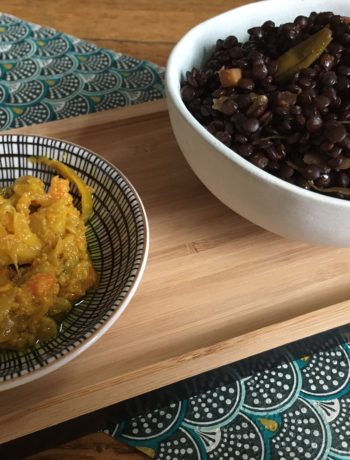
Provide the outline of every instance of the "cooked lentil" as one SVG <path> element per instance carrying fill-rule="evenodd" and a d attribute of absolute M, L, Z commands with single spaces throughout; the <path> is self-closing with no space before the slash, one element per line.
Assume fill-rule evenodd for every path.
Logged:
<path fill-rule="evenodd" d="M 256 166 L 286 181 L 307 189 L 344 199 L 350 199 L 350 26 L 349 19 L 330 12 L 312 13 L 308 16 L 298 16 L 293 22 L 277 25 L 272 21 L 266 21 L 263 25 L 248 29 L 249 39 L 242 43 L 233 35 L 217 40 L 214 51 L 201 69 L 194 68 L 188 72 L 181 88 L 182 99 L 189 110 L 200 123 L 219 140 Z M 297 54 L 294 50 L 310 47 L 310 41 L 323 37 L 318 44 L 314 59 L 302 57 L 299 62 L 293 61 Z"/>

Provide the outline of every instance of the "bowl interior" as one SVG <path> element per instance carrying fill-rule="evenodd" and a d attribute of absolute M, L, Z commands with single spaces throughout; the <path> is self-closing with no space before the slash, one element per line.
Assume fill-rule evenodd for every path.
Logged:
<path fill-rule="evenodd" d="M 145 258 L 147 243 L 147 226 L 143 207 L 134 189 L 122 174 L 110 164 L 97 155 L 78 146 L 61 141 L 47 138 L 24 136 L 2 136 L 0 140 L 0 186 L 10 185 L 17 178 L 24 175 L 33 175 L 41 179 L 48 185 L 52 177 L 57 173 L 44 165 L 31 162 L 29 157 L 33 155 L 47 156 L 64 162 L 74 169 L 94 191 L 94 213 L 88 224 L 87 239 L 91 258 L 99 277 L 98 287 L 86 295 L 67 315 L 61 323 L 59 335 L 45 343 L 41 343 L 24 352 L 6 351 L 0 352 L 0 383 L 21 376 L 58 360 L 93 339 L 97 332 L 113 319 L 120 311 L 138 277 Z M 74 185 L 71 189 L 77 208 L 81 200 Z"/>

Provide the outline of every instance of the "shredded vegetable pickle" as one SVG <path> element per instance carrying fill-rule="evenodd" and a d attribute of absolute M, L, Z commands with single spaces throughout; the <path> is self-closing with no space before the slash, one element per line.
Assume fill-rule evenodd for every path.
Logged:
<path fill-rule="evenodd" d="M 46 165 L 53 168 L 65 178 L 74 184 L 75 184 L 81 196 L 81 217 L 85 223 L 92 215 L 93 207 L 92 193 L 91 189 L 73 170 L 63 163 L 59 161 L 54 159 L 50 159 L 46 157 L 33 157 L 32 160 Z"/>
<path fill-rule="evenodd" d="M 52 167 L 64 177 L 54 176 L 47 192 L 43 182 L 36 177 L 26 176 L 17 179 L 12 186 L 0 191 L 0 348 L 22 350 L 36 343 L 53 337 L 57 332 L 57 321 L 90 289 L 95 286 L 97 278 L 87 248 L 85 222 L 92 213 L 92 198 L 90 188 L 70 168 L 55 160 L 40 159 L 40 161 Z M 73 198 L 69 192 L 69 179 L 76 185 L 82 197 L 82 208 L 81 212 L 73 206 Z"/>

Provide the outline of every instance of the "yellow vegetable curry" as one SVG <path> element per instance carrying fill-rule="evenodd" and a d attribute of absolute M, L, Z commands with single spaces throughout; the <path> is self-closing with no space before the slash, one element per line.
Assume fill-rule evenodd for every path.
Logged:
<path fill-rule="evenodd" d="M 46 340 L 57 334 L 57 320 L 72 308 L 73 303 L 82 297 L 96 282 L 96 275 L 87 250 L 85 220 L 79 210 L 74 207 L 72 197 L 69 191 L 69 181 L 58 176 L 53 177 L 48 192 L 40 179 L 30 176 L 18 178 L 11 188 L 0 191 L 0 348 L 24 349 L 38 341 Z"/>

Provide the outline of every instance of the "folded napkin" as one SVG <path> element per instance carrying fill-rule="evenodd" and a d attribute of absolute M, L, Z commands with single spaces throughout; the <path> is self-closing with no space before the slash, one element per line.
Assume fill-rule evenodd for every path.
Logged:
<path fill-rule="evenodd" d="M 158 99 L 165 95 L 162 80 L 163 70 L 150 62 L 140 60 L 109 50 L 99 48 L 93 44 L 66 34 L 61 33 L 51 28 L 30 23 L 9 15 L 0 13 L 0 130 L 2 130 L 51 121 Z"/>

